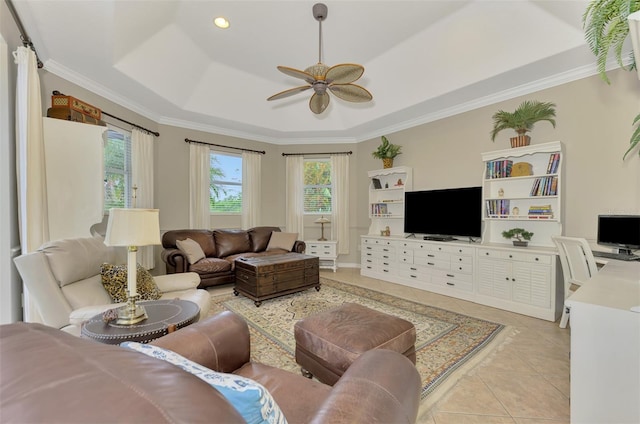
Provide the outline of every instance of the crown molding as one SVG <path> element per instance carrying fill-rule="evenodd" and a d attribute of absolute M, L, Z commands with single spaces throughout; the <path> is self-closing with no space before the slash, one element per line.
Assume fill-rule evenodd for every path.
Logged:
<path fill-rule="evenodd" d="M 44 69 L 159 124 L 267 143 L 277 145 L 304 144 L 353 144 L 401 131 L 504 101 L 592 76 L 598 74 L 595 64 L 580 67 L 502 91 L 430 113 L 384 126 L 379 126 L 381 120 L 374 120 L 355 129 L 359 134 L 348 134 L 348 131 L 332 134 L 287 133 L 238 123 L 231 123 L 227 126 L 201 123 L 158 115 L 137 103 L 78 73 L 63 66 L 49 59 L 45 64 Z M 614 59 L 607 63 L 607 71 L 621 67 Z M 628 59 L 622 62 L 626 66 L 632 62 Z M 405 110 L 419 110 L 420 105 Z"/>

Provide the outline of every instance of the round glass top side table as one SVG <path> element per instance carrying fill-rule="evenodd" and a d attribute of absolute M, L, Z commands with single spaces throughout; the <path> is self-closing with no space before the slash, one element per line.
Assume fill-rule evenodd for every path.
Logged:
<path fill-rule="evenodd" d="M 81 336 L 106 344 L 118 344 L 125 341 L 133 341 L 143 343 L 147 343 L 171 332 L 191 324 L 198 319 L 199 307 L 194 302 L 177 299 L 166 300 L 146 301 L 137 303 L 145 308 L 148 318 L 136 324 L 128 325 L 116 324 L 116 320 L 105 324 L 102 318 L 102 313 L 95 316 L 82 325 Z"/>

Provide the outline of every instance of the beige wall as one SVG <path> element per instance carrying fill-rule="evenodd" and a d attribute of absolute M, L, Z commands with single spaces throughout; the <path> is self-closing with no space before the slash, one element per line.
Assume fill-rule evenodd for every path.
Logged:
<path fill-rule="evenodd" d="M 413 190 L 481 185 L 483 169 L 481 161 L 482 152 L 509 148 L 510 131 L 506 130 L 498 134 L 495 143 L 490 140 L 493 113 L 501 109 L 512 111 L 525 99 L 555 102 L 557 106 L 557 125 L 555 129 L 547 122 L 537 123 L 531 135 L 533 144 L 559 140 L 565 145 L 564 235 L 588 238 L 591 242 L 595 240 L 597 214 L 613 212 L 640 213 L 640 159 L 636 152 L 623 162 L 622 157 L 628 146 L 633 129 L 632 124 L 634 118 L 640 111 L 640 81 L 635 73 L 619 70 L 608 73 L 612 84 L 608 85 L 597 76 L 590 77 L 416 127 L 387 135 L 392 143 L 403 145 L 403 154 L 397 157 L 394 164 L 413 167 Z M 366 171 L 380 168 L 381 164 L 367 153 L 373 151 L 379 143 L 379 138 L 358 144 L 360 174 L 358 182 L 358 205 L 367 204 L 367 184 Z M 367 208 L 361 206 L 357 213 L 360 233 L 366 232 Z"/>
<path fill-rule="evenodd" d="M 554 102 L 557 106 L 557 128 L 545 122 L 537 124 L 532 133 L 532 144 L 560 140 L 565 144 L 565 234 L 595 240 L 596 217 L 599 213 L 616 212 L 640 213 L 640 159 L 637 154 L 623 162 L 621 157 L 626 150 L 633 129 L 631 123 L 640 110 L 640 82 L 634 72 L 610 71 L 611 87 L 594 76 L 391 134 L 385 134 L 392 142 L 403 146 L 403 154 L 397 157 L 395 165 L 412 166 L 414 174 L 414 190 L 480 185 L 483 171 L 481 152 L 509 148 L 509 131 L 500 132 L 495 143 L 491 142 L 489 134 L 492 128 L 491 116 L 499 109 L 514 110 L 525 98 Z M 351 254 L 340 257 L 340 263 L 359 264 L 359 236 L 368 232 L 367 171 L 381 168 L 381 163 L 370 155 L 379 142 L 379 138 L 356 144 L 275 145 L 157 124 L 44 71 L 41 75 L 45 108 L 49 106 L 51 91 L 56 89 L 84 100 L 119 116 L 160 132 L 156 152 L 156 205 L 161 211 L 161 226 L 163 230 L 188 227 L 188 146 L 184 138 L 267 151 L 262 164 L 262 224 L 285 227 L 284 159 L 281 152 L 317 152 L 352 150 L 350 196 Z M 240 226 L 240 217 L 212 217 L 212 228 Z M 305 238 L 311 239 L 320 237 L 319 225 L 311 223 L 315 217 L 305 219 Z"/>

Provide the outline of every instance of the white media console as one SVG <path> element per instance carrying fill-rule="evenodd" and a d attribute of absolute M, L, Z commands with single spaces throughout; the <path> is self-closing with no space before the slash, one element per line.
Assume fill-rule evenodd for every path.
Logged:
<path fill-rule="evenodd" d="M 412 190 L 413 174 L 409 166 L 369 171 L 369 214 L 371 221 L 369 234 L 361 238 L 361 274 L 367 276 L 426 290 L 550 321 L 558 319 L 562 311 L 564 300 L 562 272 L 552 236 L 562 234 L 563 208 L 562 198 L 564 153 L 562 143 L 557 141 L 535 145 L 483 153 L 482 196 L 482 211 L 483 230 L 482 243 L 459 241 L 426 241 L 421 238 L 404 238 L 404 197 L 406 192 Z M 514 247 L 502 236 L 502 232 L 517 226 L 535 234 L 528 247 Z M 380 235 L 385 228 L 389 230 L 390 236 Z"/>
<path fill-rule="evenodd" d="M 439 242 L 408 238 L 367 235 L 361 237 L 361 274 L 366 276 L 417 288 L 550 321 L 558 319 L 562 311 L 564 297 L 560 266 L 555 249 L 543 247 L 516 248 L 498 244 L 485 244 L 457 241 Z"/>

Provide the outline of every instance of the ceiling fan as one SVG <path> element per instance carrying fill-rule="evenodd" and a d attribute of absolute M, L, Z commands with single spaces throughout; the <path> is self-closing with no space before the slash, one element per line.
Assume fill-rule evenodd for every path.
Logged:
<path fill-rule="evenodd" d="M 303 91 L 313 88 L 314 92 L 309 102 L 309 107 L 314 114 L 321 114 L 329 106 L 330 98 L 327 89 L 341 99 L 351 102 L 367 102 L 373 100 L 370 92 L 364 88 L 353 83 L 363 75 L 364 67 L 358 64 L 340 64 L 330 67 L 322 63 L 322 21 L 326 19 L 328 10 L 327 6 L 322 3 L 318 3 L 313 6 L 313 16 L 319 23 L 319 58 L 318 63 L 307 68 L 303 71 L 285 66 L 277 66 L 277 69 L 287 75 L 305 80 L 309 85 L 301 86 L 286 90 L 269 97 L 268 101 L 285 98 Z"/>

